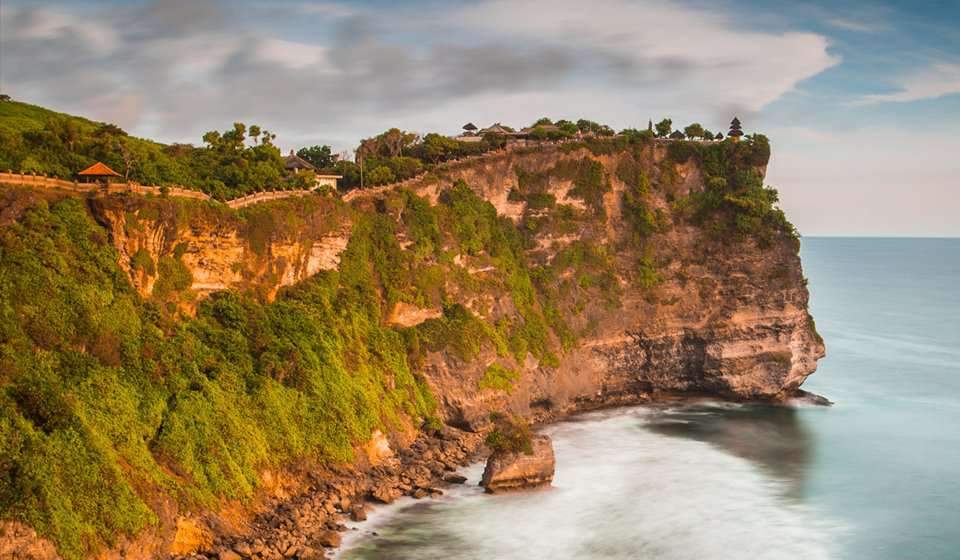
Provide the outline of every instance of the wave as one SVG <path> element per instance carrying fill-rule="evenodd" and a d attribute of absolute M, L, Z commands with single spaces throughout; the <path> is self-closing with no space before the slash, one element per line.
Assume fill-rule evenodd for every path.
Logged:
<path fill-rule="evenodd" d="M 846 529 L 800 502 L 786 498 L 785 483 L 747 460 L 727 453 L 703 441 L 668 436 L 649 429 L 651 421 L 662 411 L 636 409 L 602 413 L 549 427 L 545 432 L 553 437 L 558 469 L 552 489 L 528 493 L 487 496 L 472 484 L 435 501 L 400 504 L 363 531 L 379 534 L 351 540 L 340 557 L 346 559 L 409 559 L 446 558 L 462 560 L 499 559 L 653 559 L 664 560 L 728 558 L 803 559 L 815 560 L 835 558 L 834 543 Z M 475 482 L 483 465 L 474 465 L 467 473 Z"/>

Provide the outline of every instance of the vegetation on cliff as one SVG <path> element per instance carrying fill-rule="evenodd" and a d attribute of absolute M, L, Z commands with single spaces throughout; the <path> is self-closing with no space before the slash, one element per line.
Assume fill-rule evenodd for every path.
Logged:
<path fill-rule="evenodd" d="M 191 280 L 181 264 L 182 247 L 154 263 L 148 254 L 133 255 L 134 269 L 155 269 L 159 277 L 152 299 L 141 300 L 118 265 L 117 252 L 79 199 L 31 200 L 0 237 L 0 517 L 21 519 L 55 541 L 66 558 L 79 558 L 101 544 L 155 523 L 158 495 L 171 497 L 187 508 L 211 506 L 221 497 L 248 498 L 256 490 L 259 469 L 308 455 L 323 460 L 350 460 L 353 447 L 377 429 L 389 430 L 432 418 L 435 403 L 415 368 L 426 351 L 449 351 L 468 362 L 483 348 L 492 348 L 506 363 L 522 363 L 528 353 L 549 366 L 575 337 L 563 318 L 594 291 L 598 273 L 595 251 L 575 245 L 550 265 L 533 265 L 525 255 L 530 239 L 462 183 L 446 190 L 437 207 L 407 192 L 398 192 L 373 209 L 354 214 L 354 231 L 337 272 L 325 272 L 282 292 L 274 303 L 265 303 L 253 293 L 219 292 L 198 305 L 195 317 L 178 317 L 176 304 Z M 450 289 L 468 293 L 509 293 L 516 313 L 483 319 L 449 298 Z M 443 316 L 409 329 L 385 327 L 384 313 L 396 301 L 443 306 Z M 494 365 L 480 382 L 483 389 L 510 392 L 517 373 L 508 365 Z M 487 264 L 497 272 L 478 278 L 463 274 L 452 258 L 458 253 Z M 211 219 L 226 211 L 196 202 L 170 201 L 183 212 L 212 212 Z M 413 245 L 403 251 L 397 239 L 406 236 Z M 257 228 L 250 228 L 250 243 L 256 243 Z M 559 278 L 564 270 L 573 270 L 573 278 Z"/>
<path fill-rule="evenodd" d="M 353 446 L 379 428 L 398 428 L 404 420 L 429 417 L 434 405 L 426 388 L 410 369 L 402 333 L 383 326 L 378 291 L 383 280 L 378 269 L 376 242 L 357 235 L 345 253 L 340 273 L 324 273 L 292 289 L 271 305 L 234 292 L 221 293 L 202 303 L 194 319 L 174 321 L 150 302 L 141 302 L 117 264 L 117 255 L 79 200 L 65 200 L 50 204 L 40 201 L 0 233 L 0 516 L 21 519 L 53 539 L 67 558 L 78 558 L 97 543 L 135 532 L 157 519 L 151 508 L 158 493 L 169 495 L 188 507 L 212 505 L 219 496 L 249 498 L 258 482 L 258 469 L 308 454 L 334 460 L 349 460 Z"/>
<path fill-rule="evenodd" d="M 129 179 L 147 185 L 179 186 L 202 191 L 218 199 L 234 198 L 262 190 L 298 189 L 311 186 L 304 176 L 283 176 L 284 161 L 279 150 L 273 143 L 275 136 L 255 125 L 248 127 L 239 122 L 225 132 L 210 131 L 203 136 L 204 146 L 197 147 L 187 144 L 166 145 L 131 136 L 115 125 L 97 122 L 14 101 L 0 102 L 0 170 L 48 175 L 73 180 L 77 172 L 98 161 L 102 161 Z"/>
<path fill-rule="evenodd" d="M 27 191 L 0 216 L 7 222 L 0 232 L 0 517 L 21 519 L 55 541 L 64 556 L 78 559 L 101 544 L 155 523 L 163 498 L 189 509 L 214 506 L 220 498 L 250 498 L 258 483 L 259 469 L 305 457 L 326 461 L 350 460 L 354 447 L 374 432 L 437 424 L 436 405 L 420 372 L 431 352 L 466 365 L 484 356 L 470 389 L 511 394 L 528 363 L 551 369 L 595 326 L 591 312 L 618 308 L 625 285 L 647 294 L 665 279 L 653 238 L 683 223 L 703 228 L 711 238 L 766 243 L 795 233 L 776 206 L 776 192 L 761 183 L 770 148 L 763 136 L 710 144 L 674 141 L 654 164 L 652 131 L 635 131 L 616 136 L 600 135 L 563 145 L 556 160 L 540 167 L 518 168 L 510 201 L 526 203 L 516 224 L 462 181 L 444 181 L 435 205 L 409 191 L 395 190 L 355 204 L 319 197 L 273 203 L 236 212 L 209 202 L 138 198 L 136 212 L 126 208 L 124 227 L 136 229 L 151 221 L 176 230 L 193 219 L 232 224 L 253 252 L 264 256 L 277 236 L 291 236 L 316 213 L 350 221 L 353 231 L 337 271 L 322 273 L 282 291 L 273 302 L 257 291 L 217 293 L 196 305 L 196 316 L 180 316 L 185 303 L 195 304 L 182 243 L 154 258 L 144 249 L 129 257 L 133 272 L 157 277 L 152 296 L 143 301 L 132 288 L 106 232 L 80 200 L 33 197 Z M 252 148 L 245 142 L 251 131 L 239 128 L 207 137 L 207 148 L 180 148 L 211 170 L 208 178 L 232 192 L 271 174 L 279 155 L 261 136 Z M 76 139 L 36 125 L 36 115 L 22 122 L 21 141 L 32 131 L 51 142 L 42 161 L 72 170 L 77 154 L 105 152 L 116 140 L 145 151 L 140 161 L 179 161 L 172 148 L 137 140 L 88 121 Z M 400 177 L 450 155 L 439 138 L 412 144 L 401 133 L 372 142 L 370 162 Z M 386 317 L 398 302 L 443 310 L 440 316 L 408 328 L 387 326 Z M 510 421 L 497 426 L 488 444 L 520 450 L 529 446 L 529 430 Z M 701 170 L 705 185 L 678 195 L 679 169 L 688 164 Z M 609 211 L 617 202 L 625 236 L 607 239 Z M 307 154 L 330 162 L 329 152 Z M 563 240 L 548 250 L 542 241 Z M 570 186 L 560 195 L 556 183 Z"/>

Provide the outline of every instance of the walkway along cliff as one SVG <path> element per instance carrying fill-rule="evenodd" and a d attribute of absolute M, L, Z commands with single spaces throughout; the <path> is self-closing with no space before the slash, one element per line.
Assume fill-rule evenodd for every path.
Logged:
<path fill-rule="evenodd" d="M 614 140 L 501 153 L 442 167 L 396 188 L 353 194 L 348 201 L 313 194 L 233 209 L 203 201 L 118 194 L 77 201 L 26 189 L 5 192 L 0 217 L 22 236 L 55 235 L 34 225 L 42 214 L 90 232 L 69 238 L 109 255 L 116 273 L 104 272 L 117 286 L 105 307 L 119 299 L 136 320 L 137 339 L 65 340 L 23 318 L 24 340 L 64 359 L 79 353 L 95 368 L 105 367 L 136 403 L 128 431 L 144 434 L 131 442 L 94 421 L 87 395 L 69 392 L 63 426 L 32 413 L 29 390 L 12 391 L 12 405 L 22 415 L 8 422 L 32 423 L 39 443 L 75 420 L 92 434 L 88 450 L 111 443 L 102 468 L 123 490 L 130 518 L 118 523 L 95 506 L 74 515 L 44 513 L 59 501 L 31 510 L 5 506 L 3 516 L 35 527 L 71 559 L 138 543 L 142 550 L 183 552 L 187 524 L 201 535 L 222 531 L 223 508 L 249 516 L 286 466 L 310 458 L 325 465 L 369 462 L 369 442 L 381 438 L 384 448 L 402 455 L 421 430 L 484 432 L 494 412 L 541 421 L 596 406 L 648 401 L 662 395 L 714 395 L 734 399 L 780 400 L 794 396 L 825 350 L 807 309 L 808 296 L 794 230 L 775 206 L 776 192 L 762 186 L 770 146 L 759 138 L 710 144 Z M 12 482 L 8 494 L 25 500 L 31 491 L 24 480 Z M 195 549 L 212 546 L 206 537 L 195 539 Z M 77 538 L 75 523 L 88 523 Z M 59 283 L 41 288 L 55 294 Z"/>

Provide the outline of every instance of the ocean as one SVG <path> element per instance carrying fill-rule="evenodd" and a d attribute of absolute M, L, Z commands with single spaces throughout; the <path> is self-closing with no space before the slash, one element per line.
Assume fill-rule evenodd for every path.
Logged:
<path fill-rule="evenodd" d="M 570 559 L 766 559 L 935 560 L 960 557 L 960 239 L 803 238 L 801 252 L 811 291 L 811 309 L 829 353 L 803 388 L 835 401 L 832 407 L 739 405 L 721 402 L 626 408 L 584 415 L 545 428 L 554 440 L 558 467 L 553 488 L 543 491 L 488 497 L 476 485 L 483 465 L 466 468 L 469 481 L 436 500 L 403 500 L 374 512 L 367 523 L 355 524 L 338 557 L 345 559 L 565 560 Z"/>

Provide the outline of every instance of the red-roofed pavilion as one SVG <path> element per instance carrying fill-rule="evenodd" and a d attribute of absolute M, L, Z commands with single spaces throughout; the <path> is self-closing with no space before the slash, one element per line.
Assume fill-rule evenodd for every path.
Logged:
<path fill-rule="evenodd" d="M 98 162 L 81 171 L 77 174 L 84 182 L 108 182 L 113 177 L 120 177 L 121 175 L 110 168 L 102 162 Z"/>

